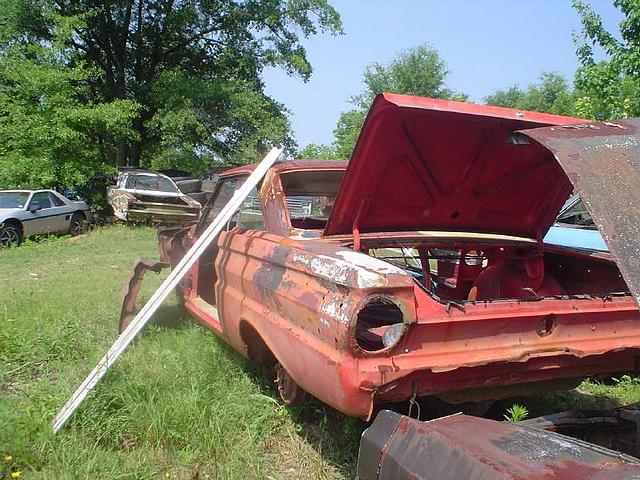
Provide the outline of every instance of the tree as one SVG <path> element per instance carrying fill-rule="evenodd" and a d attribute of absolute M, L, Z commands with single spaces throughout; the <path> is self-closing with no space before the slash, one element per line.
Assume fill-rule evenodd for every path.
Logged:
<path fill-rule="evenodd" d="M 445 62 L 441 59 L 439 53 L 429 45 L 425 44 L 400 52 L 396 58 L 387 64 L 374 63 L 366 67 L 363 74 L 364 92 L 351 98 L 351 102 L 361 109 L 368 109 L 375 96 L 382 92 L 390 92 L 436 98 L 449 99 L 464 101 L 469 97 L 465 94 L 456 92 L 446 87 L 445 81 L 450 72 L 447 70 Z"/>
<path fill-rule="evenodd" d="M 52 40 L 54 24 L 48 20 L 47 12 L 51 12 L 62 20 L 70 34 L 64 48 L 68 55 L 67 66 L 84 65 L 98 74 L 85 80 L 89 85 L 88 93 L 100 102 L 129 101 L 141 106 L 132 122 L 134 134 L 117 142 L 116 148 L 107 153 L 107 161 L 114 165 L 160 165 L 187 166 L 192 169 L 202 168 L 213 160 L 240 162 L 252 161 L 272 143 L 284 143 L 290 150 L 293 146 L 285 108 L 265 94 L 261 74 L 266 66 L 280 67 L 306 81 L 313 72 L 300 39 L 325 31 L 335 34 L 341 33 L 341 21 L 338 13 L 324 0 L 115 0 L 107 2 L 92 0 L 4 0 L 15 6 L 0 27 L 0 38 L 9 43 L 44 44 Z M 106 133 L 100 140 L 109 143 L 113 140 Z"/>
<path fill-rule="evenodd" d="M 575 75 L 576 101 L 577 114 L 586 118 L 605 120 L 640 115 L 640 4 L 634 0 L 614 0 L 614 5 L 621 10 L 624 17 L 620 24 L 619 39 L 613 34 L 605 30 L 600 16 L 581 0 L 573 0 L 572 4 L 580 16 L 582 27 L 581 33 L 574 33 L 574 41 L 576 45 L 576 52 L 580 65 Z M 599 47 L 604 51 L 605 59 L 601 61 L 595 61 L 593 46 Z"/>
<path fill-rule="evenodd" d="M 363 74 L 364 89 L 362 93 L 351 97 L 350 102 L 354 105 L 353 109 L 341 113 L 333 133 L 334 137 L 332 148 L 336 158 L 349 158 L 363 124 L 367 111 L 376 95 L 383 92 L 390 92 L 463 101 L 467 99 L 467 95 L 452 90 L 446 86 L 445 81 L 449 73 L 444 62 L 437 51 L 430 46 L 425 44 L 400 52 L 396 58 L 387 64 L 374 63 L 366 67 Z"/>
<path fill-rule="evenodd" d="M 362 108 L 345 111 L 341 113 L 337 122 L 336 126 L 333 131 L 334 137 L 333 149 L 337 158 L 346 159 L 350 158 L 352 152 L 366 117 L 367 110 Z"/>
<path fill-rule="evenodd" d="M 566 80 L 560 74 L 553 72 L 544 72 L 539 79 L 539 83 L 530 85 L 526 90 L 522 90 L 519 86 L 515 85 L 505 90 L 499 90 L 485 98 L 485 103 L 491 105 L 564 115 L 574 115 L 574 99 L 573 94 Z"/>
<path fill-rule="evenodd" d="M 317 159 L 322 160 L 333 159 L 337 158 L 334 150 L 332 146 L 326 145 L 320 145 L 311 143 L 307 145 L 301 150 L 300 150 L 296 156 L 296 158 L 301 159 Z"/>
<path fill-rule="evenodd" d="M 334 143 L 336 154 L 342 158 L 349 158 L 353 150 L 358 136 L 366 117 L 366 113 L 376 95 L 383 92 L 389 92 L 463 101 L 468 98 L 466 94 L 455 92 L 446 86 L 445 81 L 449 73 L 444 62 L 437 51 L 428 45 L 424 44 L 401 52 L 396 58 L 387 64 L 374 63 L 366 67 L 363 75 L 364 89 L 362 93 L 351 98 L 351 102 L 356 108 L 341 113 L 334 132 L 335 139 Z"/>
<path fill-rule="evenodd" d="M 17 41 L 6 29 L 0 29 L 0 144 L 0 188 L 61 188 L 79 184 L 97 172 L 104 171 L 103 155 L 122 139 L 135 136 L 130 124 L 139 112 L 139 106 L 133 101 L 115 99 L 109 102 L 95 102 L 90 99 L 89 83 L 96 77 L 96 72 L 82 64 L 69 64 L 68 52 L 59 45 L 65 34 L 64 29 L 53 15 L 39 17 L 29 10 L 18 11 L 14 9 L 12 14 L 35 26 L 46 23 L 52 34 L 49 42 L 35 43 Z M 4 18 L 14 6 L 7 1 L 0 9 L 0 17 Z"/>

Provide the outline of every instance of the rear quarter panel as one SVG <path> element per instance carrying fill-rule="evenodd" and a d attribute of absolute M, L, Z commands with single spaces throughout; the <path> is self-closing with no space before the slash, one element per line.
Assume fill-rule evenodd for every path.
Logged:
<path fill-rule="evenodd" d="M 246 354 L 246 347 L 240 332 L 241 322 L 248 322 L 259 334 L 274 355 L 299 385 L 316 397 L 342 411 L 363 416 L 371 403 L 357 388 L 357 370 L 358 358 L 351 349 L 348 331 L 361 302 L 370 295 L 382 293 L 391 295 L 402 303 L 412 321 L 415 321 L 415 304 L 413 300 L 413 281 L 405 272 L 390 265 L 354 251 L 320 241 L 297 241 L 262 232 L 235 230 L 221 234 L 216 265 L 217 274 L 216 295 L 224 333 L 229 343 L 237 350 Z"/>

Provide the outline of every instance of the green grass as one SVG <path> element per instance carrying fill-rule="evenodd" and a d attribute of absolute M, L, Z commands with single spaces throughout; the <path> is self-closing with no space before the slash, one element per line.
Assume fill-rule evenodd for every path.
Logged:
<path fill-rule="evenodd" d="M 228 478 L 353 478 L 361 423 L 313 402 L 297 409 L 283 406 L 277 399 L 268 375 L 261 373 L 183 313 L 172 298 L 164 304 L 148 328 L 132 344 L 58 435 L 52 436 L 51 424 L 53 417 L 115 339 L 121 291 L 136 257 L 157 258 L 154 229 L 110 226 L 77 238 L 52 238 L 24 244 L 21 248 L 0 251 L 0 455 L 11 455 L 10 468 L 22 471 L 22 478 L 95 478 L 106 479 L 177 478 L 181 479 Z M 148 274 L 140 298 L 148 298 L 163 277 Z"/>
<path fill-rule="evenodd" d="M 637 402 L 640 402 L 640 379 L 626 374 L 616 378 L 607 378 L 599 380 L 585 379 L 579 387 L 573 390 L 527 396 L 501 402 L 505 407 L 517 404 L 525 408 L 528 412 L 527 418 L 530 418 L 551 413 L 577 409 L 606 409 Z"/>

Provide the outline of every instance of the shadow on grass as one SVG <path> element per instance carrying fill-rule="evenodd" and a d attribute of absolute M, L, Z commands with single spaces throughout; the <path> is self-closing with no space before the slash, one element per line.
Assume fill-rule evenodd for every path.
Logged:
<path fill-rule="evenodd" d="M 360 437 L 369 424 L 356 418 L 347 416 L 323 404 L 315 398 L 310 398 L 303 406 L 287 407 L 290 418 L 294 421 L 298 435 L 311 446 L 327 462 L 346 478 L 353 478 L 357 468 L 357 460 Z M 466 405 L 466 413 L 500 421 L 505 420 L 504 415 L 514 403 L 526 406 L 529 413 L 528 418 L 577 409 L 602 409 L 620 405 L 620 400 L 611 395 L 597 393 L 593 394 L 574 389 L 565 391 L 517 397 L 497 401 L 485 408 L 480 404 L 475 411 L 473 403 Z M 279 396 L 274 383 L 274 370 L 268 367 L 255 365 L 246 360 L 221 341 L 226 353 L 242 364 L 243 369 L 263 394 L 279 400 Z M 428 420 L 459 412 L 456 406 L 419 399 L 421 404 L 421 420 Z M 409 402 L 402 402 L 377 406 L 373 418 L 382 409 L 390 409 L 405 415 L 409 413 Z"/>
<path fill-rule="evenodd" d="M 303 405 L 286 407 L 289 416 L 294 423 L 297 434 L 306 442 L 322 457 L 324 461 L 333 466 L 337 472 L 346 478 L 353 478 L 356 471 L 357 459 L 360 437 L 367 424 L 359 419 L 347 416 L 323 404 L 310 395 Z M 254 364 L 242 357 L 229 346 L 220 341 L 223 351 L 241 364 L 242 368 L 262 394 L 281 401 L 275 385 L 275 367 Z"/>
<path fill-rule="evenodd" d="M 153 315 L 149 323 L 161 328 L 172 329 L 181 329 L 191 325 L 196 321 L 181 305 L 166 305 L 158 309 Z"/>
<path fill-rule="evenodd" d="M 528 418 L 532 418 L 549 414 L 572 410 L 608 409 L 619 406 L 623 403 L 613 395 L 609 395 L 605 393 L 600 393 L 594 394 L 580 391 L 578 388 L 572 390 L 541 394 L 535 394 L 527 396 L 523 396 L 497 401 L 492 407 L 486 416 L 498 420 L 504 420 L 504 415 L 509 407 L 515 404 L 524 405 L 528 411 Z"/>
<path fill-rule="evenodd" d="M 344 415 L 314 399 L 310 398 L 304 405 L 296 407 L 286 407 L 287 415 L 293 422 L 297 433 L 301 440 L 310 445 L 326 463 L 332 465 L 337 472 L 346 478 L 353 478 L 356 472 L 358 449 L 361 435 L 368 424 L 360 420 Z M 609 408 L 620 404 L 620 400 L 614 396 L 603 393 L 589 393 L 575 389 L 556 393 L 536 394 L 497 401 L 482 416 L 502 421 L 508 408 L 517 403 L 526 407 L 530 418 L 568 410 Z M 279 401 L 279 396 L 274 384 L 275 373 L 273 368 L 257 365 L 245 359 L 223 341 L 216 339 L 222 354 L 238 364 L 261 393 Z M 180 329 L 197 322 L 178 305 L 169 305 L 159 310 L 153 317 L 153 323 L 163 328 Z M 422 420 L 455 413 L 455 406 L 448 412 L 422 408 Z M 380 406 L 408 415 L 408 402 Z M 480 411 L 469 413 L 479 415 Z"/>

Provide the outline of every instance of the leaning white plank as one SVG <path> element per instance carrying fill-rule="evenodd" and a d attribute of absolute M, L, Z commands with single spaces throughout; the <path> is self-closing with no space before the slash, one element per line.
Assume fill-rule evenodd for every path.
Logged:
<path fill-rule="evenodd" d="M 273 148 L 257 166 L 244 183 L 234 194 L 232 198 L 197 240 L 161 285 L 117 339 L 104 356 L 60 411 L 54 420 L 53 427 L 54 434 L 60 429 L 110 367 L 149 320 L 160 305 L 199 258 L 202 253 L 221 231 L 251 191 L 260 181 L 267 171 L 281 155 L 283 149 Z"/>

